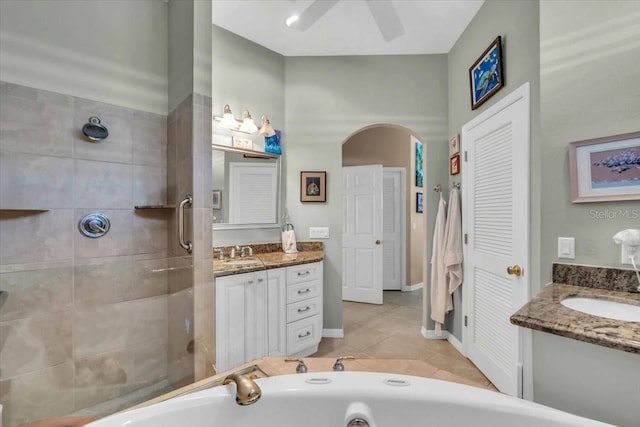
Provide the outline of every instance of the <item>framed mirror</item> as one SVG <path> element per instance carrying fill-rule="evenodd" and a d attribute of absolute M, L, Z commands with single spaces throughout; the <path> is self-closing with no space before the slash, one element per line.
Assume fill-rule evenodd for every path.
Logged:
<path fill-rule="evenodd" d="M 212 145 L 212 177 L 213 229 L 222 229 L 279 228 L 281 172 L 280 156 L 271 154 L 225 146 Z"/>

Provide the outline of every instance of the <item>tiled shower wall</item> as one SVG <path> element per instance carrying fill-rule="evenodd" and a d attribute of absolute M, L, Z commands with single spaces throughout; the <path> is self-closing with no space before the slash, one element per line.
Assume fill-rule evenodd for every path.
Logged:
<path fill-rule="evenodd" d="M 167 179 L 167 116 L 155 114 L 0 82 L 0 291 L 0 399 L 5 427 L 42 418 L 70 414 L 109 400 L 122 407 L 132 404 L 129 399 L 111 400 L 143 389 L 138 398 L 168 390 L 172 385 L 193 379 L 193 358 L 186 349 L 193 337 L 193 326 L 184 324 L 193 310 L 192 298 L 179 292 L 191 292 L 191 258 L 170 248 L 169 226 L 174 223 L 175 209 L 135 210 L 133 206 L 175 203 L 167 194 L 173 178 Z M 111 218 L 111 229 L 105 237 L 91 239 L 79 234 L 77 223 L 88 212 L 102 212 Z M 80 130 L 90 116 L 98 116 L 109 129 L 109 138 L 96 144 L 86 140 Z M 180 339 L 180 349 L 168 350 L 171 333 Z M 180 315 L 172 327 L 168 309 L 174 304 Z"/>

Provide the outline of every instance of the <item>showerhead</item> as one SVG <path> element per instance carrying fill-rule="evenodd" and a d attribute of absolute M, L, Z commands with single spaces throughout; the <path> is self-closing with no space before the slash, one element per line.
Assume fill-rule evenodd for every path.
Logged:
<path fill-rule="evenodd" d="M 103 125 L 98 117 L 93 116 L 89 118 L 89 122 L 84 125 L 82 129 L 83 134 L 91 141 L 98 142 L 96 141 L 101 141 L 107 138 L 109 134 L 107 128 Z"/>

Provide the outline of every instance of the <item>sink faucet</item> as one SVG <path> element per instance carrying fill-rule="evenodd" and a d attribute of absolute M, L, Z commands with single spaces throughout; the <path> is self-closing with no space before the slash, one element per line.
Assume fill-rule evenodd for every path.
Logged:
<path fill-rule="evenodd" d="M 224 260 L 224 253 L 222 249 L 220 248 L 214 248 L 213 250 L 213 254 L 215 258 L 216 251 L 220 253 L 219 254 L 218 259 L 220 260 Z"/>
<path fill-rule="evenodd" d="M 229 257 L 233 259 L 236 257 L 236 253 L 237 251 L 241 251 L 241 249 L 239 245 L 235 245 L 237 246 L 231 248 Z"/>
<path fill-rule="evenodd" d="M 252 404 L 261 398 L 261 389 L 253 380 L 236 373 L 227 376 L 223 381 L 223 385 L 226 385 L 233 381 L 236 385 L 236 400 L 237 404 L 244 406 Z"/>
<path fill-rule="evenodd" d="M 247 255 L 252 256 L 253 254 L 253 250 L 250 246 L 246 246 L 241 248 L 241 252 L 240 256 L 243 257 Z M 248 250 L 248 254 L 245 253 L 245 249 Z"/>

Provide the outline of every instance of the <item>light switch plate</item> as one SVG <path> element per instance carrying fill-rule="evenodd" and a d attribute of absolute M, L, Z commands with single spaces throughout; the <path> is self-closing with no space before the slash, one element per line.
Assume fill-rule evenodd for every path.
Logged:
<path fill-rule="evenodd" d="M 558 237 L 558 258 L 571 259 L 575 259 L 575 238 L 569 237 Z"/>
<path fill-rule="evenodd" d="M 329 239 L 329 227 L 310 227 L 309 230 L 309 238 L 314 239 Z"/>

